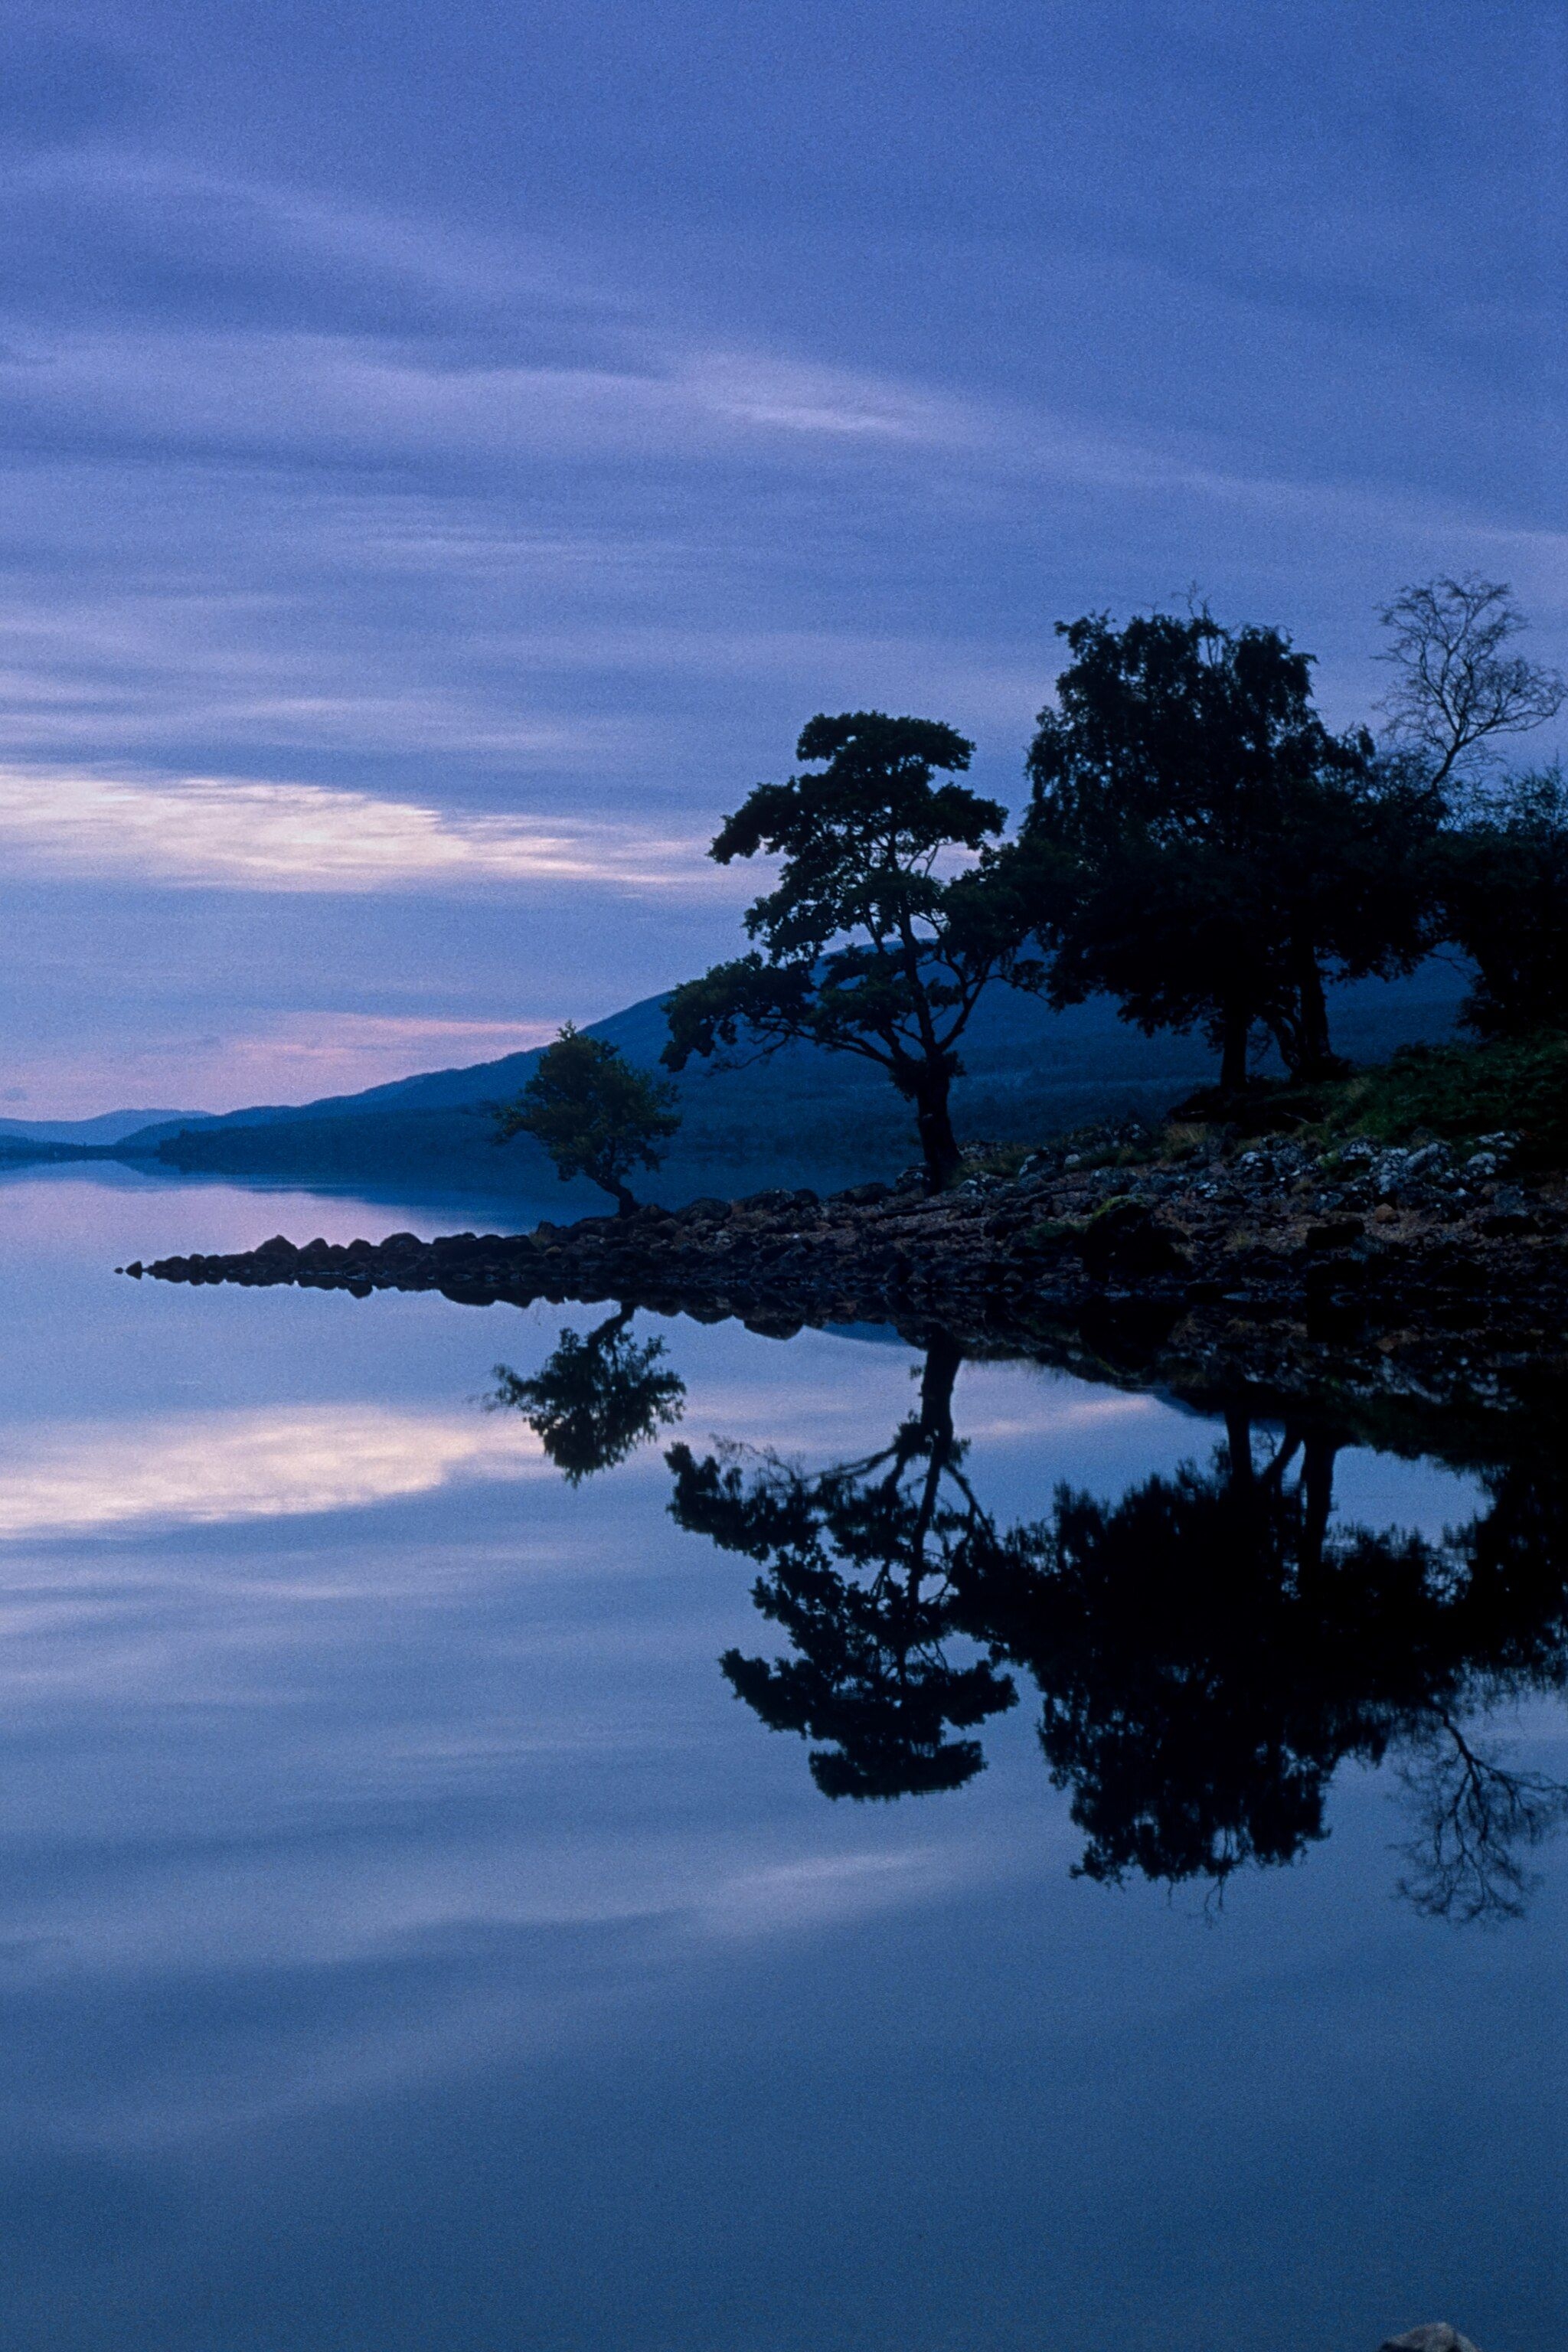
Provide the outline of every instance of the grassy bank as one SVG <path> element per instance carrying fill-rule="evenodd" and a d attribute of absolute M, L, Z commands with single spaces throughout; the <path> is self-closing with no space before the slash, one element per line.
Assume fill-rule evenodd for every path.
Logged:
<path fill-rule="evenodd" d="M 1262 1083 L 1230 1102 L 1207 1094 L 1193 1097 L 1159 1122 L 1090 1127 L 1048 1139 L 1052 1152 L 1078 1151 L 1084 1165 L 1175 1163 L 1229 1145 L 1238 1150 L 1267 1137 L 1287 1135 L 1321 1153 L 1359 1139 L 1389 1146 L 1438 1140 L 1461 1150 L 1504 1133 L 1510 1138 L 1510 1163 L 1521 1171 L 1568 1168 L 1568 1034 L 1551 1032 L 1488 1045 L 1420 1045 L 1400 1047 L 1387 1062 L 1310 1087 Z M 1013 1143 L 979 1147 L 968 1157 L 969 1171 L 1013 1176 L 1029 1157 L 1031 1146 Z"/>

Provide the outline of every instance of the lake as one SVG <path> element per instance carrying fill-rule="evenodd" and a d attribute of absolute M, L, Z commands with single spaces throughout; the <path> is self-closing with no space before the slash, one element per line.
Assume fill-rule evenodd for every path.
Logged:
<path fill-rule="evenodd" d="M 1564 2269 L 1564 1611 L 1554 1427 L 1523 1428 L 1500 1469 L 1484 1440 L 1376 1452 L 1364 1433 L 1215 1415 L 1025 1363 L 951 1361 L 879 1331 L 805 1331 L 793 1340 L 589 1307 L 468 1307 L 436 1296 L 170 1286 L 115 1276 L 131 1258 L 474 1223 L 452 1209 L 66 1170 L 0 1179 L 4 1808 L 0 2343 L 22 2352 L 1373 2352 L 1386 2333 L 1447 2316 L 1490 2352 L 1542 2352 L 1568 2339 Z"/>

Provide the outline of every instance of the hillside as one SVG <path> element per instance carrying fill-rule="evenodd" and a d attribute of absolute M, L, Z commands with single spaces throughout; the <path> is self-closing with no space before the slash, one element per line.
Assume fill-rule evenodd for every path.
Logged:
<path fill-rule="evenodd" d="M 110 1111 L 82 1119 L 34 1121 L 0 1118 L 0 1146 L 8 1142 L 91 1147 L 111 1146 L 154 1125 L 167 1131 L 206 1122 L 211 1114 L 157 1108 Z"/>
<path fill-rule="evenodd" d="M 542 1154 L 526 1138 L 497 1150 L 483 1106 L 516 1095 L 538 1060 L 539 1049 L 463 1068 L 429 1073 L 301 1106 L 261 1106 L 190 1126 L 155 1124 L 117 1145 L 123 1156 L 153 1156 L 189 1171 L 295 1177 L 331 1181 L 409 1181 L 485 1195 L 536 1195 L 556 1181 Z M 763 1063 L 728 1071 L 694 1064 L 679 1081 L 684 1126 L 655 1189 L 670 1200 L 716 1187 L 735 1190 L 734 1171 L 775 1181 L 790 1176 L 845 1182 L 900 1167 L 913 1155 L 913 1124 L 882 1074 L 854 1059 L 795 1047 Z M 1059 1013 L 1017 992 L 999 989 L 979 1009 L 964 1047 L 965 1076 L 954 1087 L 954 1119 L 965 1138 L 1028 1139 L 1133 1109 L 1153 1110 L 1212 1075 L 1213 1057 L 1202 1038 L 1142 1037 L 1101 1000 Z M 1397 1044 L 1447 1035 L 1463 982 L 1448 970 L 1435 966 L 1402 985 L 1364 984 L 1337 992 L 1335 1031 L 1342 1050 L 1362 1060 L 1381 1058 Z M 654 1066 L 666 1036 L 661 998 L 649 998 L 589 1026 L 641 1066 Z M 572 1187 L 562 1202 L 588 1197 L 587 1188 Z"/>

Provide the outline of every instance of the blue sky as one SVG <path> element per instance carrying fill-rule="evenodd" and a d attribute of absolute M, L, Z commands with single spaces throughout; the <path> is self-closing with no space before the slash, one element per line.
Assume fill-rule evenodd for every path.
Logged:
<path fill-rule="evenodd" d="M 1568 8 L 1555 4 L 1275 5 L 1275 0 L 745 5 L 734 0 L 92 0 L 56 6 L 2 12 L 4 525 L 0 529 L 0 853 L 7 877 L 1 1110 L 44 1118 L 147 1101 L 213 1108 L 305 1096 L 502 1051 L 661 986 L 728 950 L 749 881 L 704 866 L 705 839 L 816 709 L 868 704 L 930 712 L 976 737 L 984 782 L 1016 800 L 1023 747 L 1056 664 L 1055 619 L 1205 593 L 1224 616 L 1279 621 L 1319 656 L 1321 699 L 1336 721 L 1370 711 L 1377 604 L 1408 578 L 1472 568 L 1515 584 L 1543 658 L 1568 658 L 1563 443 L 1568 226 Z"/>

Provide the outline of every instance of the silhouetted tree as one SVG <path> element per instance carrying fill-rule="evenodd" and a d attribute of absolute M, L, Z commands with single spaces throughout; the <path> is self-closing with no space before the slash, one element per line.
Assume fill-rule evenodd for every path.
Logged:
<path fill-rule="evenodd" d="M 686 1391 L 682 1379 L 663 1365 L 667 1349 L 661 1338 L 637 1343 L 628 1333 L 634 1309 L 624 1307 L 586 1337 L 563 1328 L 557 1346 L 537 1374 L 525 1379 L 503 1364 L 493 1368 L 497 1387 L 485 1401 L 491 1409 L 517 1410 L 540 1437 L 547 1455 L 574 1486 L 590 1475 L 622 1462 L 646 1439 L 679 1420 Z"/>
<path fill-rule="evenodd" d="M 1556 762 L 1542 770 L 1516 777 L 1444 836 L 1438 868 L 1447 933 L 1473 961 L 1477 975 L 1463 1011 L 1467 1024 L 1487 1037 L 1518 1036 L 1538 1029 L 1568 1030 L 1568 781 Z"/>
<path fill-rule="evenodd" d="M 633 1067 L 611 1042 L 582 1034 L 569 1022 L 546 1050 L 517 1101 L 495 1108 L 496 1140 L 502 1143 L 521 1131 L 532 1135 L 548 1151 L 563 1181 L 582 1173 L 615 1198 L 620 1216 L 632 1214 L 637 1205 L 625 1180 L 634 1166 L 658 1166 L 666 1143 L 679 1127 L 673 1085 Z"/>
<path fill-rule="evenodd" d="M 1527 623 L 1507 585 L 1469 574 L 1461 579 L 1446 576 L 1405 587 L 1379 615 L 1390 639 L 1380 657 L 1394 669 L 1394 684 L 1383 707 L 1393 741 L 1415 756 L 1429 791 L 1437 794 L 1473 779 L 1492 761 L 1499 739 L 1531 730 L 1553 717 L 1568 697 L 1568 684 L 1556 673 L 1509 649 Z"/>
<path fill-rule="evenodd" d="M 735 1455 L 698 1458 L 682 1444 L 668 1454 L 676 1480 L 671 1512 L 680 1525 L 765 1566 L 752 1591 L 757 1607 L 789 1636 L 793 1654 L 774 1662 L 727 1651 L 721 1666 L 737 1694 L 771 1727 L 819 1741 L 808 1759 L 813 1779 L 829 1797 L 883 1798 L 957 1788 L 984 1768 L 978 1741 L 947 1738 L 948 1727 L 968 1728 L 1015 1704 L 1015 1685 L 984 1659 L 956 1665 L 943 1652 L 951 1628 L 951 1560 L 954 1547 L 972 1528 L 976 1510 L 952 1431 L 952 1393 L 960 1357 L 945 1342 L 927 1357 L 920 1412 L 901 1424 L 889 1446 L 868 1457 L 809 1475 L 769 1454 L 752 1471 Z"/>
<path fill-rule="evenodd" d="M 783 859 L 778 886 L 752 904 L 744 920 L 757 949 L 673 991 L 667 1006 L 671 1038 L 663 1058 L 671 1069 L 722 1048 L 757 1057 L 797 1041 L 857 1055 L 883 1067 L 913 1108 L 929 1181 L 940 1188 L 960 1164 L 948 1104 L 952 1079 L 963 1068 L 956 1045 L 987 982 L 1017 968 L 1025 922 L 1007 879 L 982 869 L 952 876 L 942 869 L 952 852 L 981 852 L 1006 822 L 1003 806 L 955 783 L 932 781 L 968 769 L 973 744 L 939 722 L 866 711 L 813 718 L 800 735 L 796 757 L 821 769 L 756 787 L 718 834 L 710 854 L 721 864 L 763 853 Z"/>
<path fill-rule="evenodd" d="M 1016 863 L 1021 888 L 1036 875 L 1040 935 L 1055 950 L 1047 989 L 1058 1005 L 1103 991 L 1119 997 L 1123 1016 L 1146 1030 L 1203 1028 L 1220 1048 L 1222 1087 L 1235 1093 L 1247 1084 L 1248 1035 L 1260 1024 L 1273 1034 L 1292 1074 L 1311 1078 L 1334 1069 L 1323 978 L 1407 969 L 1425 949 L 1427 882 L 1420 854 L 1436 819 L 1407 775 L 1375 758 L 1370 737 L 1331 735 L 1311 705 L 1310 660 L 1275 628 L 1226 629 L 1205 613 L 1139 616 L 1119 630 L 1102 614 L 1059 625 L 1073 658 L 1057 679 L 1055 706 L 1042 711 L 1026 761 L 1034 795 Z"/>

